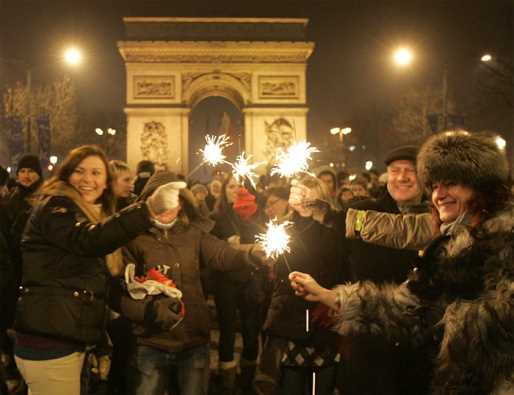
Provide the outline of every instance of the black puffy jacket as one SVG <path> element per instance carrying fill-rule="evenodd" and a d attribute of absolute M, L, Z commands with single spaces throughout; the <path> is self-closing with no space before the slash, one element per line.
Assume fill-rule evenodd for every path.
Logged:
<path fill-rule="evenodd" d="M 28 221 L 22 241 L 23 267 L 22 288 L 17 307 L 15 329 L 23 333 L 48 336 L 88 344 L 94 344 L 100 340 L 105 322 L 109 275 L 104 257 L 151 227 L 147 206 L 143 203 L 135 204 L 116 214 L 101 224 L 91 224 L 81 210 L 69 197 L 52 197 L 47 202 L 35 207 Z"/>

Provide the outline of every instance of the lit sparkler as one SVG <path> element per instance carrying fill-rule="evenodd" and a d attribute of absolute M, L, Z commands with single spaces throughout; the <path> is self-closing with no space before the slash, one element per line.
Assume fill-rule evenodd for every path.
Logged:
<path fill-rule="evenodd" d="M 188 179 L 206 163 L 214 167 L 215 166 L 222 163 L 230 163 L 224 160 L 226 157 L 223 152 L 223 149 L 233 144 L 230 142 L 228 137 L 223 134 L 219 136 L 207 135 L 205 137 L 206 143 L 203 149 L 198 150 L 203 155 L 203 159 L 187 176 Z"/>
<path fill-rule="evenodd" d="M 254 170 L 264 162 L 258 162 L 253 164 L 249 163 L 249 158 L 250 160 L 251 155 L 247 155 L 244 151 L 242 154 L 237 157 L 236 162 L 232 165 L 233 169 L 233 174 L 238 182 L 243 182 L 244 178 L 248 179 L 255 189 L 255 178 L 257 178 L 257 175 Z"/>
<path fill-rule="evenodd" d="M 311 146 L 309 142 L 302 141 L 288 147 L 287 152 L 280 152 L 278 155 L 278 162 L 271 171 L 271 174 L 278 174 L 284 177 L 291 177 L 298 173 L 308 173 L 309 162 L 312 158 L 312 154 L 320 151 L 315 147 Z"/>
<path fill-rule="evenodd" d="M 212 166 L 215 166 L 224 162 L 226 157 L 223 152 L 223 149 L 231 145 L 232 144 L 227 136 L 223 134 L 219 136 L 206 135 L 205 140 L 206 140 L 206 144 L 203 149 L 199 149 L 203 156 L 203 162 L 207 163 Z"/>
<path fill-rule="evenodd" d="M 261 245 L 264 250 L 267 258 L 271 258 L 275 260 L 282 254 L 286 252 L 290 252 L 289 244 L 290 236 L 286 231 L 287 227 L 291 225 L 291 221 L 285 221 L 281 223 L 277 223 L 276 220 L 270 220 L 267 224 L 267 229 L 265 233 L 258 234 L 256 237 L 257 243 Z"/>

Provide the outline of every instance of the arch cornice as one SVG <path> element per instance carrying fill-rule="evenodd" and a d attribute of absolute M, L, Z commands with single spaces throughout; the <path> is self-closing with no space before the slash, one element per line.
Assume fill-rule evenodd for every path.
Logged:
<path fill-rule="evenodd" d="M 305 63 L 314 49 L 314 42 L 284 42 L 242 41 L 118 41 L 118 48 L 125 62 L 168 62 L 193 63 Z"/>

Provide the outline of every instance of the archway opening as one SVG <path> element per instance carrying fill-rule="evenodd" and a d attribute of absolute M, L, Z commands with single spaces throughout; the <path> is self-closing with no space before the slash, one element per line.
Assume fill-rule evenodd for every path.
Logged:
<path fill-rule="evenodd" d="M 198 151 L 205 146 L 205 135 L 219 135 L 224 134 L 230 138 L 231 145 L 224 150 L 227 161 L 234 162 L 237 155 L 244 150 L 244 118 L 240 109 L 232 101 L 220 96 L 210 96 L 200 101 L 193 109 L 190 115 L 189 122 L 189 169 L 193 169 L 201 163 L 202 158 Z M 214 172 L 222 170 L 229 171 L 229 166 L 225 164 L 219 166 L 214 169 L 206 165 L 194 173 L 191 178 L 196 181 L 205 182 L 209 182 Z"/>

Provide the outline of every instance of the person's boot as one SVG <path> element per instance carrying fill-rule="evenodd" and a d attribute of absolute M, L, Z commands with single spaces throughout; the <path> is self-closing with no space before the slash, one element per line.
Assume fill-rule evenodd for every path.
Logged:
<path fill-rule="evenodd" d="M 242 389 L 244 395 L 253 394 L 253 381 L 254 381 L 257 364 L 257 360 L 253 360 L 253 361 L 242 358 L 240 361 L 240 367 L 241 371 L 240 378 L 240 386 Z"/>
<path fill-rule="evenodd" d="M 232 395 L 235 393 L 236 387 L 237 365 L 236 361 L 222 362 L 220 360 L 220 367 L 219 371 L 220 375 L 221 393 L 223 395 Z"/>

